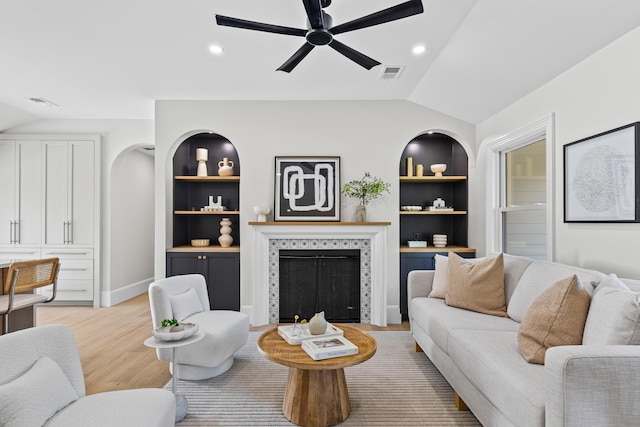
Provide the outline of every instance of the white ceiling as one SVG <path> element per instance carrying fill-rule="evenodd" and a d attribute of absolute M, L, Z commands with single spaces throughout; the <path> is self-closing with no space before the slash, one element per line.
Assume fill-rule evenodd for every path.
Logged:
<path fill-rule="evenodd" d="M 315 48 L 291 74 L 274 71 L 302 45 L 304 38 L 216 26 L 214 14 L 292 27 L 306 28 L 306 14 L 301 0 L 113 0 L 100 2 L 83 0 L 1 0 L 0 9 L 0 131 L 39 118 L 154 118 L 153 101 L 157 99 L 241 100 L 360 100 L 407 99 L 472 123 L 481 122 L 640 24 L 640 1 L 631 0 L 423 0 L 425 13 L 408 18 L 335 36 L 338 40 L 384 64 L 367 71 L 327 46 Z M 334 0 L 327 10 L 336 25 L 400 3 L 404 0 Z M 399 80 L 379 80 L 383 66 L 406 66 Z M 220 57 L 210 54 L 207 47 L 215 42 L 226 49 Z M 427 45 L 427 53 L 416 57 L 410 49 L 420 43 Z M 29 97 L 42 97 L 60 106 L 55 107 L 33 103 Z"/>

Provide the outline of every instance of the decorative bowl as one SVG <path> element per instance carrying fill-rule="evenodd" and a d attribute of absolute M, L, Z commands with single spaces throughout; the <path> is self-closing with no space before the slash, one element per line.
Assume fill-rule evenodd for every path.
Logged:
<path fill-rule="evenodd" d="M 436 177 L 440 177 L 444 176 L 441 174 L 446 171 L 447 165 L 445 164 L 432 164 L 430 167 L 431 171 L 435 174 Z"/>
<path fill-rule="evenodd" d="M 191 242 L 191 246 L 198 247 L 204 247 L 209 246 L 210 242 L 210 239 L 192 239 Z"/>
<path fill-rule="evenodd" d="M 425 241 L 408 241 L 408 246 L 412 248 L 425 247 L 427 247 L 427 242 Z"/>
<path fill-rule="evenodd" d="M 153 335 L 156 339 L 164 341 L 175 341 L 184 339 L 189 337 L 196 333 L 199 329 L 197 324 L 191 323 L 180 323 L 176 328 L 175 326 L 164 328 L 157 328 L 153 331 Z"/>

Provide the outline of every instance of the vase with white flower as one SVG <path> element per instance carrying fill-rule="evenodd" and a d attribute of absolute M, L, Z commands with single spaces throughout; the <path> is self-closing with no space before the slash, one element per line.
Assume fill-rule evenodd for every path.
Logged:
<path fill-rule="evenodd" d="M 384 193 L 389 193 L 390 184 L 377 177 L 373 176 L 368 172 L 365 172 L 363 177 L 358 180 L 353 180 L 348 182 L 343 185 L 342 192 L 346 197 L 357 199 L 359 204 L 356 208 L 356 222 L 366 222 L 366 205 L 384 195 Z"/>

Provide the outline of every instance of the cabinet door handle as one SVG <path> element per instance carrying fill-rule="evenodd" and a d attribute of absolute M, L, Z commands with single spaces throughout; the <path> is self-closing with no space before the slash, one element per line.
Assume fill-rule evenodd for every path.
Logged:
<path fill-rule="evenodd" d="M 10 242 L 11 244 L 15 243 L 14 233 L 15 231 L 14 225 L 14 221 L 10 221 Z"/>
<path fill-rule="evenodd" d="M 18 244 L 19 242 L 20 244 L 20 228 L 19 221 L 14 221 L 14 243 Z"/>
<path fill-rule="evenodd" d="M 205 260 L 207 259 L 207 256 L 202 256 L 202 259 Z"/>
<path fill-rule="evenodd" d="M 72 244 L 73 242 L 73 231 L 72 222 L 70 221 L 68 221 L 68 229 L 67 227 L 68 233 L 68 244 Z"/>

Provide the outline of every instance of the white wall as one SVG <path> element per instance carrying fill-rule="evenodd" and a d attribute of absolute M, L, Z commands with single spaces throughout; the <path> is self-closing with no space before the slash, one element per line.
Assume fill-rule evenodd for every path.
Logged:
<path fill-rule="evenodd" d="M 416 136 L 430 130 L 444 130 L 471 150 L 475 142 L 475 127 L 469 124 L 407 101 L 272 102 L 156 101 L 156 224 L 155 277 L 165 277 L 165 249 L 171 246 L 171 167 L 174 150 L 186 137 L 200 132 L 211 131 L 230 139 L 238 151 L 241 165 L 240 203 L 241 219 L 241 307 L 251 307 L 253 303 L 251 229 L 247 222 L 255 220 L 254 205 L 268 205 L 273 207 L 274 157 L 281 155 L 336 155 L 341 157 L 342 182 L 360 178 L 366 170 L 391 183 L 391 195 L 368 208 L 368 221 L 391 221 L 388 236 L 388 305 L 398 311 L 399 301 L 399 161 L 406 144 Z M 342 198 L 342 221 L 354 221 L 355 203 Z M 399 316 L 389 321 L 399 321 Z M 474 153 L 469 153 L 473 162 Z"/>
<path fill-rule="evenodd" d="M 486 142 L 513 131 L 551 113 L 555 113 L 555 128 L 556 146 L 555 150 L 556 226 L 556 260 L 606 272 L 614 272 L 622 277 L 640 278 L 640 268 L 637 243 L 640 239 L 640 224 L 587 224 L 563 224 L 563 146 L 570 142 L 640 120 L 640 104 L 637 99 L 640 92 L 640 57 L 636 53 L 640 47 L 640 28 L 632 31 L 534 92 L 477 126 L 477 140 L 480 145 L 478 152 L 478 166 L 470 172 L 471 199 L 470 244 L 481 250 L 485 247 L 484 224 L 487 210 L 486 201 Z"/>
<path fill-rule="evenodd" d="M 110 256 L 111 268 L 109 292 L 103 292 L 103 298 L 108 301 L 107 305 L 120 302 L 146 291 L 153 278 L 154 214 L 154 158 L 133 149 L 128 149 L 115 159 L 111 175 L 111 251 Z"/>
<path fill-rule="evenodd" d="M 101 287 L 103 292 L 112 292 L 112 286 L 110 278 L 112 271 L 119 269 L 118 265 L 111 264 L 110 256 L 111 252 L 117 251 L 133 259 L 142 255 L 130 249 L 129 240 L 132 236 L 127 236 L 126 240 L 118 239 L 112 239 L 111 234 L 112 227 L 121 227 L 119 223 L 113 224 L 111 220 L 111 175 L 113 165 L 116 159 L 122 152 L 135 145 L 154 145 L 154 137 L 153 120 L 93 120 L 71 119 L 44 119 L 7 130 L 6 133 L 77 133 L 98 134 L 102 136 L 101 152 L 102 172 L 101 182 L 102 202 L 102 243 L 101 254 L 102 274 Z M 122 279 L 123 282 L 137 283 L 137 276 L 133 275 L 127 279 Z M 154 221 L 151 217 L 148 221 Z"/>

